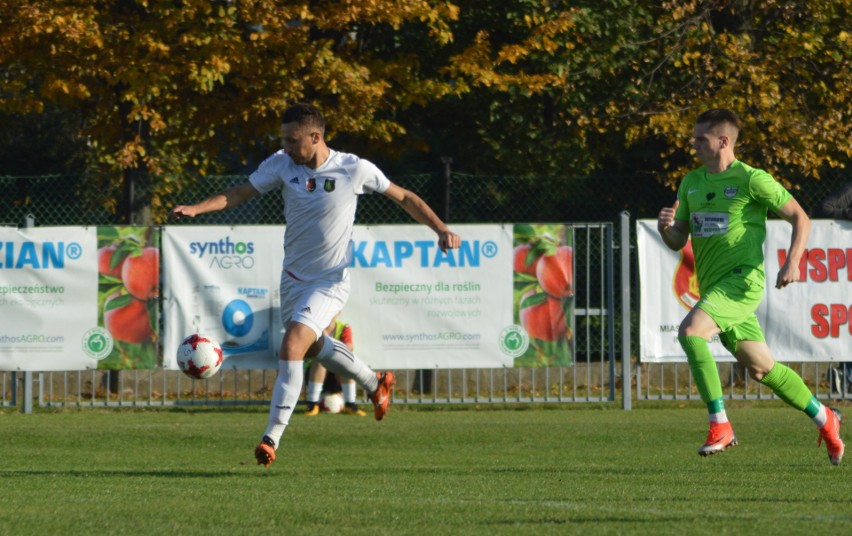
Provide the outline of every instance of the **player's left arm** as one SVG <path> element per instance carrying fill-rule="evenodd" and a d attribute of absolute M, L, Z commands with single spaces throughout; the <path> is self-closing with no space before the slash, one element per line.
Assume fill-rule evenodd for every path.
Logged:
<path fill-rule="evenodd" d="M 775 288 L 780 289 L 798 280 L 800 276 L 799 265 L 801 258 L 805 251 L 811 225 L 809 218 L 795 198 L 791 198 L 776 211 L 779 216 L 792 225 L 791 241 L 785 264 L 780 269 L 778 273 Z"/>
<path fill-rule="evenodd" d="M 395 202 L 416 221 L 429 227 L 438 235 L 438 244 L 443 252 L 460 247 L 461 241 L 460 236 L 450 231 L 448 227 L 422 199 L 416 194 L 391 182 L 389 187 L 383 193 Z"/>

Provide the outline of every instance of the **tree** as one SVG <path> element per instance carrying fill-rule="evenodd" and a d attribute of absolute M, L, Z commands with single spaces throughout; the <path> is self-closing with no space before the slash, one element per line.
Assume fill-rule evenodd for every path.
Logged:
<path fill-rule="evenodd" d="M 67 111 L 73 139 L 97 190 L 115 190 L 134 181 L 143 184 L 158 219 L 164 218 L 160 199 L 192 184 L 196 176 L 246 165 L 277 148 L 278 115 L 293 101 L 311 101 L 330 112 L 329 136 L 397 171 L 436 169 L 440 156 L 450 156 L 459 168 L 480 173 L 571 176 L 615 172 L 632 181 L 650 177 L 672 187 L 693 163 L 688 134 L 695 116 L 707 107 L 730 107 L 744 118 L 742 159 L 769 170 L 794 187 L 846 165 L 852 152 L 849 111 L 852 38 L 847 28 L 851 0 L 765 0 L 664 0 L 455 0 L 281 2 L 273 0 L 103 0 L 86 4 L 73 0 L 2 0 L 0 32 L 0 114 L 18 117 Z"/>
<path fill-rule="evenodd" d="M 408 95 L 389 95 L 389 79 L 376 75 L 369 56 L 359 59 L 358 28 L 382 25 L 397 28 L 410 23 L 422 27 L 427 36 L 439 42 L 450 39 L 447 24 L 455 15 L 455 7 L 442 2 L 417 1 L 400 4 L 385 1 L 286 3 L 269 0 L 117 0 L 83 3 L 72 0 L 4 0 L 0 30 L 0 114 L 40 114 L 55 106 L 80 113 L 81 123 L 74 135 L 86 151 L 87 169 L 92 172 L 94 189 L 127 187 L 130 177 L 142 182 L 153 180 L 151 202 L 157 209 L 160 196 L 187 184 L 185 175 L 215 171 L 230 153 L 241 162 L 276 145 L 275 136 L 280 113 L 295 101 L 307 100 L 335 110 L 330 132 L 354 132 L 374 140 L 389 140 L 404 133 L 400 125 L 376 112 L 441 91 L 441 82 L 415 81 L 418 72 L 388 65 L 378 73 L 397 76 Z"/>

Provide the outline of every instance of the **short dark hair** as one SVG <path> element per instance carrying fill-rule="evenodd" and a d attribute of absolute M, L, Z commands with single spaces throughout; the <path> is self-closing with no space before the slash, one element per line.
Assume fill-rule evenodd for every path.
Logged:
<path fill-rule="evenodd" d="M 288 108 L 284 113 L 282 117 L 282 124 L 291 123 L 297 123 L 300 125 L 308 125 L 316 127 L 322 132 L 325 127 L 325 121 L 320 111 L 315 106 L 305 103 L 298 103 Z"/>
<path fill-rule="evenodd" d="M 701 113 L 696 120 L 696 124 L 709 124 L 711 128 L 721 124 L 728 124 L 734 127 L 738 132 L 740 129 L 740 122 L 738 116 L 732 111 L 725 109 L 710 109 Z"/>

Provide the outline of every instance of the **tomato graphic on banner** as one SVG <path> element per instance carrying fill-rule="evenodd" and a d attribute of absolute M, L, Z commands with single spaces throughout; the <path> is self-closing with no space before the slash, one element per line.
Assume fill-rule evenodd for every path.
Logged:
<path fill-rule="evenodd" d="M 697 277 L 695 273 L 695 267 L 694 254 L 691 240 L 688 240 L 686 244 L 680 251 L 680 258 L 673 277 L 673 291 L 679 302 L 688 309 L 692 309 L 700 298 Z"/>

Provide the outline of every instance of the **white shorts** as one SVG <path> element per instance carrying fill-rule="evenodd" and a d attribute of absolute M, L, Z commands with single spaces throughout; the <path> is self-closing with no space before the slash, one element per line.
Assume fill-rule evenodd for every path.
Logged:
<path fill-rule="evenodd" d="M 344 307 L 350 294 L 350 280 L 348 271 L 344 270 L 341 274 L 320 280 L 307 282 L 298 280 L 282 269 L 280 289 L 280 315 L 283 331 L 291 321 L 299 322 L 311 328 L 315 333 L 318 340 L 334 318 Z"/>

